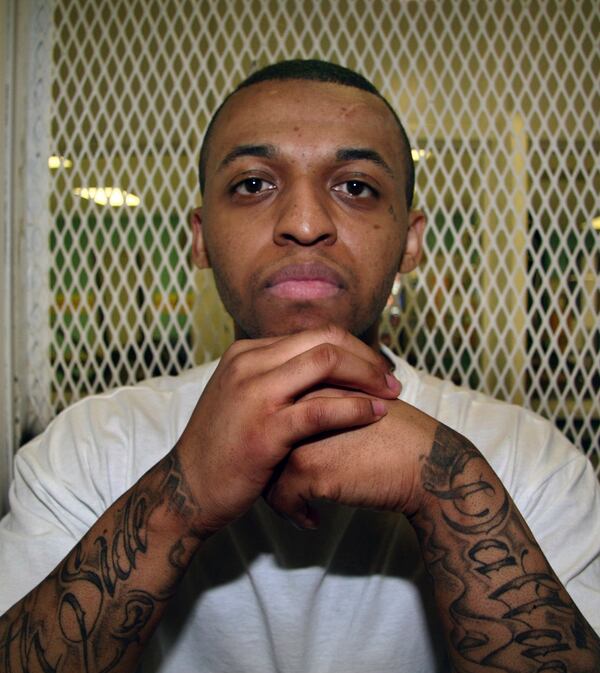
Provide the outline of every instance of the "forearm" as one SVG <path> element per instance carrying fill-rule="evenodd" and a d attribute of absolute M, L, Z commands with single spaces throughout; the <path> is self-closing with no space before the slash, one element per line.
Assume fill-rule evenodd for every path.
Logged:
<path fill-rule="evenodd" d="M 56 569 L 31 592 L 0 618 L 0 673 L 19 673 L 32 670 L 57 671 L 126 671 L 133 670 L 147 640 L 155 628 L 200 542 L 200 536 L 190 531 L 187 524 L 198 505 L 187 490 L 173 451 L 145 475 L 109 508 Z"/>
<path fill-rule="evenodd" d="M 421 474 L 424 488 L 428 494 L 420 511 L 413 517 L 447 637 L 451 659 L 457 671 L 500 671 L 523 672 L 545 670 L 551 671 L 588 672 L 600 670 L 600 641 L 579 611 L 556 576 L 510 497 L 489 465 L 473 445 L 447 427 L 439 425 L 430 454 L 424 460 Z"/>

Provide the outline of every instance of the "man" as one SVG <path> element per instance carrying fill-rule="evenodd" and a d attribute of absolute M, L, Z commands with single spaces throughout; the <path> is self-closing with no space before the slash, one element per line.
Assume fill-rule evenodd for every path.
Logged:
<path fill-rule="evenodd" d="M 205 204 L 193 217 L 193 260 L 200 267 L 212 266 L 219 291 L 235 322 L 237 340 L 220 361 L 185 374 L 115 391 L 74 405 L 18 455 L 11 513 L 0 527 L 4 609 L 17 602 L 0 621 L 0 671 L 133 671 L 141 658 L 143 671 L 437 671 L 600 671 L 600 644 L 586 618 L 600 627 L 600 494 L 589 463 L 548 423 L 530 413 L 430 378 L 378 346 L 375 327 L 396 273 L 414 270 L 421 254 L 425 217 L 411 208 L 413 172 L 407 136 L 390 108 L 367 81 L 338 65 L 311 61 L 281 63 L 253 75 L 221 106 L 206 134 L 199 173 Z M 509 490 L 534 531 L 524 523 Z"/>

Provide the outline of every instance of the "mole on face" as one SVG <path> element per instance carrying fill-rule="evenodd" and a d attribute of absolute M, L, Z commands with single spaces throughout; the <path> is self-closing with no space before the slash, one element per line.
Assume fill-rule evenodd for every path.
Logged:
<path fill-rule="evenodd" d="M 381 229 L 381 225 L 377 224 L 374 224 L 373 227 L 374 230 L 378 230 Z"/>
<path fill-rule="evenodd" d="M 388 209 L 388 212 L 392 217 L 395 223 L 396 221 L 397 223 L 397 216 L 394 209 L 392 205 L 390 205 Z"/>

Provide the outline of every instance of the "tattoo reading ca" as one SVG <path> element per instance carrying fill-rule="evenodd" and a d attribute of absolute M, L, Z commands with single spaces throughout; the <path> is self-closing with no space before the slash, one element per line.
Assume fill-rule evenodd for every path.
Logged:
<path fill-rule="evenodd" d="M 424 551 L 436 591 L 451 597 L 447 617 L 450 621 L 450 641 L 455 665 L 468 662 L 490 666 L 497 671 L 561 673 L 591 670 L 598 654 L 598 641 L 552 571 L 501 483 L 476 448 L 458 434 L 440 423 L 430 455 L 423 469 L 424 487 L 433 495 L 439 509 L 438 516 L 419 521 L 419 534 L 424 541 Z"/>

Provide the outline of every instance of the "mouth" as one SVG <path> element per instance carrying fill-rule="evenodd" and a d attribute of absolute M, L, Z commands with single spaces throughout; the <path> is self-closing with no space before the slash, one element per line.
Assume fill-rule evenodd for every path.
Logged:
<path fill-rule="evenodd" d="M 327 265 L 320 262 L 307 262 L 305 263 L 288 265 L 268 277 L 265 286 L 266 291 L 273 296 L 284 299 L 301 300 L 313 300 L 333 297 L 343 291 L 346 285 L 341 275 Z"/>

